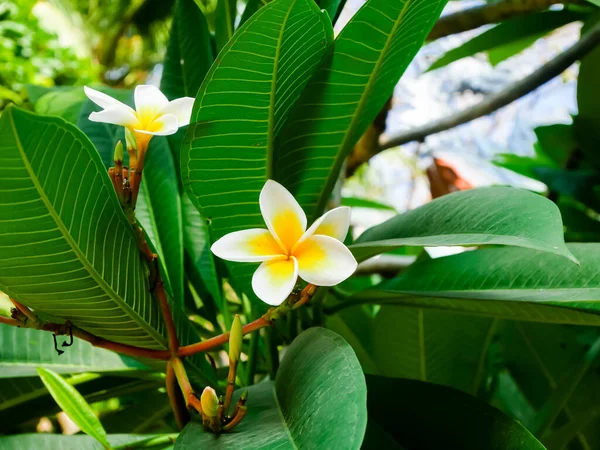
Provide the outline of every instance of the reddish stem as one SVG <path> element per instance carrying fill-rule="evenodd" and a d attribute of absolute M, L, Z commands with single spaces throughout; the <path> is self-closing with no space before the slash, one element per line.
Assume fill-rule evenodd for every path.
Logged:
<path fill-rule="evenodd" d="M 0 316 L 0 323 L 18 327 L 22 327 L 25 325 L 22 322 L 14 319 L 2 316 Z"/>
<path fill-rule="evenodd" d="M 198 343 L 186 346 L 180 347 L 178 353 L 180 357 L 190 356 L 200 352 L 204 352 L 213 348 L 227 343 L 229 339 L 229 331 L 220 335 Z M 248 334 L 261 328 L 272 325 L 272 321 L 267 319 L 264 316 L 247 325 L 242 328 L 243 335 Z"/>
<path fill-rule="evenodd" d="M 91 334 L 82 330 L 73 328 L 72 330 L 73 336 L 86 341 L 93 345 L 93 346 L 110 350 L 123 354 L 136 357 L 155 359 L 168 361 L 172 354 L 167 350 L 156 350 L 137 347 L 110 341 Z"/>
<path fill-rule="evenodd" d="M 175 326 L 166 294 L 163 281 L 159 276 L 155 289 L 155 293 L 166 325 L 168 336 L 169 349 L 172 355 L 177 355 L 177 351 L 180 347 Z"/>

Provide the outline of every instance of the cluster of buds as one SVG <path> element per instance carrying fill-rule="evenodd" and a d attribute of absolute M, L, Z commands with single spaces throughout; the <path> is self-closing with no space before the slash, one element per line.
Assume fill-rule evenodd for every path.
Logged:
<path fill-rule="evenodd" d="M 236 427 L 246 415 L 247 409 L 245 404 L 247 399 L 247 391 L 244 391 L 235 405 L 231 414 L 228 414 L 233 396 L 237 369 L 240 358 L 242 347 L 242 338 L 243 334 L 241 320 L 237 314 L 233 321 L 229 339 L 229 370 L 225 397 L 222 396 L 218 397 L 214 389 L 210 387 L 206 387 L 202 393 L 200 401 L 201 401 L 203 425 L 206 430 L 211 431 L 217 434 L 224 431 L 230 431 Z"/>

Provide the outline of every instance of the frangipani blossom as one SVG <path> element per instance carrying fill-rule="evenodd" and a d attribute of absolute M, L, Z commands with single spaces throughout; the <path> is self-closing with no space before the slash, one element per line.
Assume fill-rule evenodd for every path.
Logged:
<path fill-rule="evenodd" d="M 271 305 L 279 305 L 290 295 L 299 277 L 309 283 L 319 286 L 333 286 L 343 281 L 353 274 L 357 266 L 357 262 L 349 250 L 342 242 L 348 231 L 350 220 L 350 207 L 340 207 L 330 211 L 317 220 L 307 229 L 307 219 L 305 213 L 290 192 L 277 182 L 268 179 L 259 196 L 260 209 L 268 229 L 252 229 L 234 232 L 224 236 L 213 244 L 211 249 L 214 254 L 223 259 L 236 262 L 261 262 L 252 279 L 253 290 L 260 299 Z"/>
<path fill-rule="evenodd" d="M 85 86 L 84 89 L 86 96 L 104 110 L 91 113 L 89 117 L 91 121 L 114 124 L 129 128 L 136 133 L 161 136 L 174 134 L 178 128 L 189 124 L 194 100 L 190 97 L 185 97 L 169 101 L 165 95 L 156 87 L 151 85 L 141 85 L 136 87 L 134 92 L 135 110 L 123 103 L 101 92 Z"/>

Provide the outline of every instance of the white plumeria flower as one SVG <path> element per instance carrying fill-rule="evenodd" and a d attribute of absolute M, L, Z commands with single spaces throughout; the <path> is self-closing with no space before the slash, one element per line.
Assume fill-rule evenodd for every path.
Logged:
<path fill-rule="evenodd" d="M 349 250 L 342 242 L 348 231 L 350 220 L 350 207 L 341 207 L 331 210 L 320 218 L 307 230 L 307 218 L 301 207 L 289 191 L 275 181 L 268 180 L 262 190 L 259 197 L 260 209 L 268 229 L 252 229 L 235 232 L 226 235 L 214 243 L 211 248 L 213 253 L 223 259 L 236 262 L 262 262 L 254 274 L 252 281 L 253 290 L 260 299 L 271 305 L 279 305 L 289 296 L 297 282 L 298 276 L 307 282 L 319 286 L 333 286 L 350 277 L 357 269 L 357 262 Z"/>
<path fill-rule="evenodd" d="M 189 124 L 194 100 L 190 97 L 185 97 L 170 101 L 157 87 L 150 85 L 141 85 L 136 87 L 134 92 L 135 110 L 123 103 L 101 92 L 85 86 L 84 91 L 88 98 L 104 109 L 99 112 L 90 113 L 89 121 L 108 123 L 126 127 L 137 133 L 162 136 L 174 134 L 178 128 Z"/>

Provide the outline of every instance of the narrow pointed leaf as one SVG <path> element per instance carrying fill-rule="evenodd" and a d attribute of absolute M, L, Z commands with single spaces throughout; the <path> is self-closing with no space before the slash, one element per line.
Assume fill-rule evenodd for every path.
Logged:
<path fill-rule="evenodd" d="M 178 186 L 177 175 L 172 155 L 165 137 L 155 137 L 151 140 L 146 159 L 136 213 L 137 218 L 149 236 L 166 270 L 166 279 L 173 293 L 176 303 L 183 307 L 183 232 L 181 202 Z"/>
<path fill-rule="evenodd" d="M 560 11 L 547 11 L 529 14 L 504 21 L 461 45 L 447 52 L 438 59 L 429 67 L 428 71 L 438 69 L 468 56 L 472 56 L 480 52 L 489 51 L 508 53 L 510 48 L 516 49 L 517 53 L 548 33 L 557 28 L 572 22 L 584 19 L 587 14 L 566 10 Z M 495 59 L 495 63 L 500 62 Z"/>
<path fill-rule="evenodd" d="M 335 43 L 303 93 L 278 141 L 276 156 L 276 179 L 284 184 L 295 196 L 313 221 L 322 213 L 337 179 L 344 160 L 362 134 L 373 121 L 392 94 L 394 88 L 406 68 L 421 46 L 447 1 L 443 0 L 368 0 L 336 39 Z"/>
<path fill-rule="evenodd" d="M 55 400 L 61 408 L 78 427 L 84 432 L 95 439 L 106 448 L 110 447 L 105 430 L 94 412 L 89 405 L 77 390 L 69 384 L 59 375 L 53 371 L 42 368 L 38 368 L 38 372 L 40 377 Z"/>
<path fill-rule="evenodd" d="M 213 50 L 207 22 L 201 10 L 194 0 L 176 0 L 175 5 L 172 25 L 160 87 L 161 91 L 171 100 L 187 96 L 195 97 L 204 78 L 214 60 Z"/>
<path fill-rule="evenodd" d="M 235 23 L 237 0 L 218 0 L 216 11 L 215 28 L 216 26 L 215 35 L 217 53 L 219 53 L 232 37 L 234 30 L 234 25 Z"/>
<path fill-rule="evenodd" d="M 458 192 L 444 196 L 416 209 L 397 216 L 364 232 L 350 248 L 359 261 L 371 256 L 391 250 L 401 245 L 420 246 L 438 246 L 498 244 L 525 247 L 563 256 L 576 261 L 564 244 L 562 222 L 559 210 L 553 202 L 541 196 L 521 189 L 502 187 L 490 187 Z"/>
<path fill-rule="evenodd" d="M 237 31 L 208 74 L 197 97 L 182 152 L 182 180 L 192 199 L 210 225 L 211 237 L 215 239 L 233 231 L 248 228 L 264 227 L 258 204 L 258 195 L 266 180 L 273 177 L 272 165 L 275 136 L 322 56 L 332 37 L 331 25 L 327 16 L 319 10 L 313 0 L 276 0 L 262 8 L 242 27 Z M 234 278 L 241 279 L 245 290 L 253 270 L 253 266 L 230 264 Z"/>
<path fill-rule="evenodd" d="M 273 0 L 248 0 L 241 17 L 239 25 L 240 27 L 261 8 Z"/>
<path fill-rule="evenodd" d="M 210 242 L 208 225 L 191 201 L 185 192 L 182 197 L 182 204 L 185 248 L 191 261 L 201 278 L 206 288 L 219 307 L 222 308 L 222 304 L 220 283 L 215 264 L 215 258 L 210 249 Z"/>
<path fill-rule="evenodd" d="M 333 332 L 322 328 L 312 328 L 297 337 L 287 351 L 279 369 L 275 383 L 267 381 L 248 388 L 248 413 L 235 432 L 222 434 L 219 438 L 219 445 L 223 448 L 241 448 L 245 450 L 317 448 L 359 449 L 363 438 L 366 424 L 366 389 L 363 374 L 352 350 L 346 342 Z M 205 432 L 199 422 L 191 422 L 183 431 L 176 443 L 175 449 L 208 448 L 214 445 L 214 435 Z"/>

